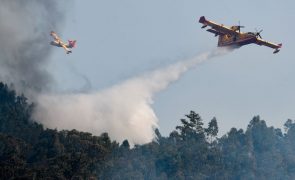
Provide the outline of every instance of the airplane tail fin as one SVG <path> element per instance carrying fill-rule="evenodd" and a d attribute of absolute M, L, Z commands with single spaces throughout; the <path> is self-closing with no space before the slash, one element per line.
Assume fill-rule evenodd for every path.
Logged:
<path fill-rule="evenodd" d="M 204 23 L 206 21 L 205 16 L 201 16 L 203 17 L 200 17 L 199 21 L 200 23 Z"/>
<path fill-rule="evenodd" d="M 73 48 L 76 47 L 76 40 L 68 40 L 68 46 L 69 48 Z"/>
<path fill-rule="evenodd" d="M 282 46 L 282 43 L 278 44 L 279 48 L 283 47 Z"/>
<path fill-rule="evenodd" d="M 274 50 L 276 51 L 272 52 L 275 54 L 279 52 L 281 47 L 282 47 L 282 43 L 280 43 L 279 45 L 278 43 L 278 48 Z"/>

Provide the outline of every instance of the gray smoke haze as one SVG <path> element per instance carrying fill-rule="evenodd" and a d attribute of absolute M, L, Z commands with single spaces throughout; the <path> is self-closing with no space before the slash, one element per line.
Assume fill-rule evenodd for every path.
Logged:
<path fill-rule="evenodd" d="M 63 12 L 61 8 L 62 0 L 0 0 L 0 80 L 8 84 L 12 84 L 18 93 L 23 93 L 30 97 L 34 93 L 49 89 L 53 80 L 52 78 L 45 68 L 50 55 L 49 40 L 49 32 L 52 30 L 58 30 L 64 18 Z"/>
<path fill-rule="evenodd" d="M 186 71 L 204 61 L 216 56 L 222 55 L 230 51 L 230 49 L 217 49 L 210 52 L 204 53 L 190 60 L 182 61 L 164 68 L 159 69 L 125 81 L 112 87 L 99 92 L 88 93 L 56 94 L 40 94 L 37 103 L 37 108 L 34 114 L 34 118 L 49 128 L 66 129 L 75 129 L 90 132 L 98 136 L 103 132 L 108 132 L 111 138 L 120 142 L 126 139 L 132 144 L 141 144 L 150 142 L 154 137 L 154 128 L 158 126 L 158 119 L 152 107 L 153 101 L 155 94 L 166 89 L 168 85 L 177 80 Z"/>

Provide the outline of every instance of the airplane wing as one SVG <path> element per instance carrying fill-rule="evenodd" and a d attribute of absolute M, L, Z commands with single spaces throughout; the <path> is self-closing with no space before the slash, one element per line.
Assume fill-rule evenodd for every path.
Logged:
<path fill-rule="evenodd" d="M 61 44 L 61 45 L 66 52 L 68 54 L 73 52 L 71 50 L 67 48 L 66 44 L 62 43 Z"/>
<path fill-rule="evenodd" d="M 239 35 L 239 32 L 233 30 L 228 27 L 224 26 L 225 25 L 220 25 L 208 20 L 207 21 L 203 15 L 201 18 L 200 16 L 199 22 L 203 24 L 202 28 L 204 28 L 208 26 L 209 26 L 212 28 L 207 30 L 208 32 L 215 33 L 215 35 L 219 35 L 226 34 L 232 35 L 234 36 Z"/>
<path fill-rule="evenodd" d="M 63 47 L 63 48 L 66 52 L 68 54 L 72 52 L 67 46 L 68 45 L 63 42 L 62 41 L 54 31 L 51 31 L 50 35 L 53 37 L 55 42 L 53 42 L 59 45 L 59 46 Z"/>
<path fill-rule="evenodd" d="M 212 33 L 216 35 L 215 36 L 220 35 L 224 35 L 226 34 L 219 31 L 217 31 L 213 29 L 208 29 L 207 31 Z"/>
<path fill-rule="evenodd" d="M 282 47 L 282 44 L 276 44 L 269 42 L 266 41 L 259 38 L 257 38 L 256 44 L 261 45 L 262 45 L 275 49 L 274 53 L 276 53 L 280 51 L 279 49 Z"/>
<path fill-rule="evenodd" d="M 55 41 L 61 41 L 61 40 L 58 36 L 54 31 L 51 31 L 50 35 L 54 38 Z"/>

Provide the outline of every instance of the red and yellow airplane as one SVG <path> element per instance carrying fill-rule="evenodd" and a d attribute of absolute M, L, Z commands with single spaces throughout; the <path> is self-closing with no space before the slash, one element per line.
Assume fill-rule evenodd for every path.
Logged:
<path fill-rule="evenodd" d="M 51 31 L 50 35 L 54 38 L 54 41 L 51 41 L 50 44 L 54 46 L 61 47 L 63 47 L 65 50 L 67 54 L 72 53 L 72 51 L 70 49 L 75 47 L 76 43 L 76 40 L 68 40 L 68 44 L 64 43 L 58 36 L 54 31 Z"/>
<path fill-rule="evenodd" d="M 244 27 L 239 25 L 235 26 L 228 27 L 223 25 L 223 24 L 220 25 L 208 20 L 207 21 L 203 15 L 201 18 L 200 16 L 199 22 L 203 24 L 202 28 L 209 26 L 212 28 L 208 29 L 207 30 L 207 31 L 212 33 L 216 35 L 214 36 L 219 36 L 218 45 L 219 47 L 224 46 L 233 46 L 240 47 L 248 44 L 255 43 L 255 44 L 267 46 L 274 49 L 276 50 L 272 53 L 279 53 L 281 46 L 282 48 L 282 44 L 276 44 L 262 40 L 262 38 L 260 34 L 262 31 L 258 32 L 250 32 L 242 33 L 240 29 Z"/>

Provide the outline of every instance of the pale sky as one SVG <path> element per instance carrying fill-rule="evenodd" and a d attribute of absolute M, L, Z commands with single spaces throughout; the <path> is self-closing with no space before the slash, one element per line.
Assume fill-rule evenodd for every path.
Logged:
<path fill-rule="evenodd" d="M 178 0 L 94 0 L 80 1 L 76 0 L 67 10 L 68 12 L 66 22 L 60 35 L 65 40 L 71 38 L 77 39 L 77 48 L 69 55 L 65 55 L 62 49 L 56 48 L 51 58 L 49 69 L 64 91 L 74 91 L 82 88 L 85 84 L 85 77 L 91 82 L 92 91 L 104 89 L 145 72 L 166 66 L 173 63 L 193 57 L 201 53 L 215 48 L 217 44 L 217 38 L 204 30 L 198 22 L 199 17 L 204 15 L 208 19 L 226 25 L 236 25 L 240 21 L 242 25 L 247 26 L 241 31 L 255 31 L 255 28 L 264 30 L 261 34 L 264 39 L 276 43 L 283 43 L 283 47 L 280 53 L 274 55 L 272 49 L 256 45 L 245 46 L 225 56 L 213 59 L 188 72 L 164 91 L 155 96 L 153 107 L 159 120 L 160 131 L 163 135 L 167 135 L 180 123 L 179 119 L 192 110 L 200 114 L 206 125 L 215 116 L 218 120 L 221 135 L 228 131 L 231 127 L 245 128 L 254 115 L 259 115 L 270 125 L 280 128 L 288 118 L 295 119 L 295 86 L 294 82 L 295 72 L 295 59 L 291 50 L 295 50 L 294 37 L 295 1 L 291 0 L 278 1 L 272 0 L 249 1 L 231 0 L 212 1 Z"/>

